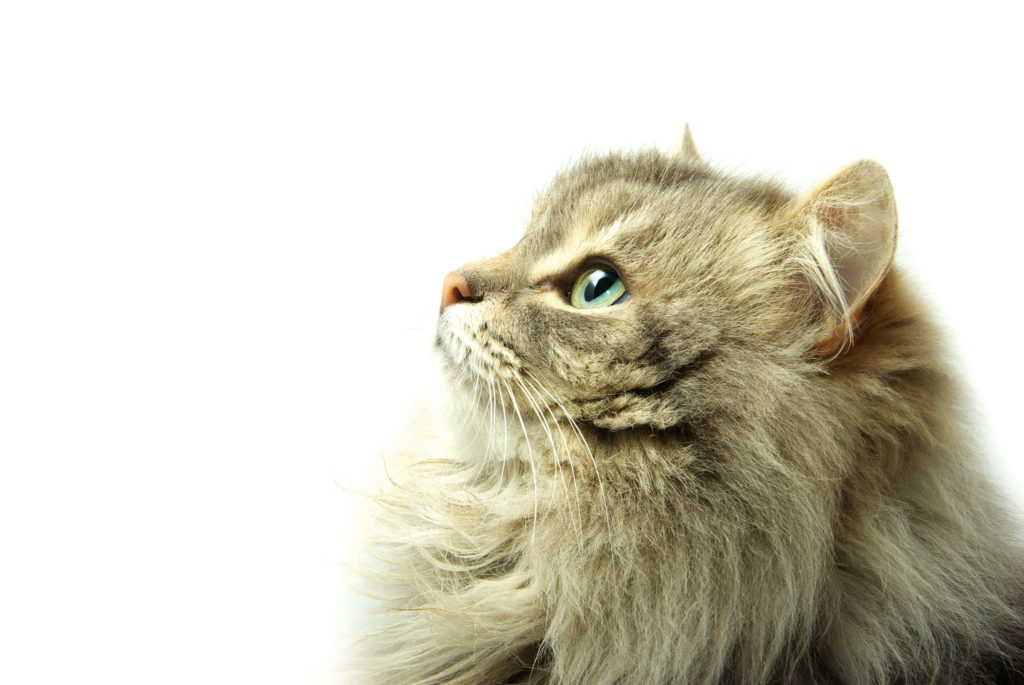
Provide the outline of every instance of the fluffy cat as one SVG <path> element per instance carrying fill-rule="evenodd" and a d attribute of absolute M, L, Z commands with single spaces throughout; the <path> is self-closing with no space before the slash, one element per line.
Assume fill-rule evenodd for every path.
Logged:
<path fill-rule="evenodd" d="M 445 404 L 414 426 L 404 451 L 388 459 L 390 484 L 378 497 L 369 581 L 390 609 L 364 644 L 370 683 L 486 683 L 985 683 L 1021 679 L 1024 555 L 1005 511 L 982 472 L 941 336 L 893 263 L 897 222 L 893 191 L 885 170 L 872 160 L 854 163 L 802 196 L 773 183 L 724 175 L 700 158 L 688 131 L 675 155 L 652 151 L 591 158 L 557 177 L 537 203 L 522 240 L 499 257 L 465 265 L 446 277 L 435 342 L 449 387 Z"/>

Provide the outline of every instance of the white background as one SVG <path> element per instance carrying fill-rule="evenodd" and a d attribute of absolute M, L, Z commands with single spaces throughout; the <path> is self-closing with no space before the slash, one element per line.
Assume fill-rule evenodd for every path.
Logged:
<path fill-rule="evenodd" d="M 775 172 L 800 188 L 861 157 L 875 157 L 889 168 L 901 209 L 900 263 L 912 271 L 945 323 L 979 403 L 996 476 L 1014 498 L 1024 497 L 1024 474 L 1017 438 L 1023 382 L 1019 350 L 1022 157 L 1019 18 L 1002 5 L 856 3 L 706 8 L 611 4 L 375 3 L 371 9 L 329 2 L 6 2 L 0 12 L 0 652 L 0 681 L 11 683 L 329 683 L 335 637 L 346 616 L 338 565 L 355 534 L 342 489 L 372 463 L 419 391 L 442 275 L 461 263 L 499 252 L 516 240 L 533 197 L 555 170 L 589 151 L 674 143 L 689 121 L 703 155 L 732 169 Z"/>

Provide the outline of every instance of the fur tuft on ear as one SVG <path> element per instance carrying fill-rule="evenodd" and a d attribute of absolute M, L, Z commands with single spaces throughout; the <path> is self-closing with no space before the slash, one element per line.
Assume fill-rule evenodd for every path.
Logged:
<path fill-rule="evenodd" d="M 824 308 L 824 318 L 816 349 L 823 356 L 834 358 L 853 346 L 855 332 L 867 315 L 871 298 L 884 279 L 891 265 L 896 245 L 897 225 L 896 205 L 892 185 L 884 168 L 873 160 L 861 160 L 846 167 L 790 205 L 789 218 L 800 226 L 802 241 L 797 260 Z"/>
<path fill-rule="evenodd" d="M 675 148 L 675 154 L 688 162 L 696 162 L 700 160 L 697 148 L 695 144 L 689 124 L 687 123 L 685 126 L 683 138 L 677 144 Z"/>

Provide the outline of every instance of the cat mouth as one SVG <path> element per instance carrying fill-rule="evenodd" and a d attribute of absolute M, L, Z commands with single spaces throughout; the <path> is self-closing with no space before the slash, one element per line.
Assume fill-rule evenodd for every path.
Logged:
<path fill-rule="evenodd" d="M 439 321 L 435 343 L 447 362 L 460 371 L 468 371 L 486 382 L 501 380 L 511 381 L 521 377 L 524 371 L 520 356 L 511 343 L 491 329 L 486 321 L 468 321 L 444 315 Z"/>
<path fill-rule="evenodd" d="M 535 416 L 546 423 L 545 415 L 553 413 L 556 407 L 569 416 L 565 400 L 559 400 L 555 393 L 528 369 L 516 347 L 482 317 L 472 316 L 451 316 L 447 312 L 439 319 L 435 343 L 448 374 L 470 397 L 479 397 L 484 405 L 507 402 L 509 412 L 522 410 L 523 417 Z"/>

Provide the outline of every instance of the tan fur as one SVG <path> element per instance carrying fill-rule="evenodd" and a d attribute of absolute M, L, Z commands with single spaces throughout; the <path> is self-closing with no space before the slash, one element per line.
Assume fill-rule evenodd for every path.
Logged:
<path fill-rule="evenodd" d="M 539 201 L 522 240 L 503 256 L 462 267 L 475 299 L 448 306 L 439 317 L 437 343 L 450 390 L 439 416 L 425 413 L 405 452 L 389 458 L 390 486 L 379 495 L 369 586 L 390 608 L 366 643 L 368 681 L 383 683 L 875 683 L 984 682 L 998 678 L 1000 663 L 1020 660 L 1022 554 L 996 496 L 984 477 L 939 335 L 890 258 L 895 241 L 895 208 L 885 172 L 874 162 L 856 164 L 802 198 L 771 183 L 725 176 L 699 159 L 690 136 L 681 156 L 649 152 L 590 159 L 557 178 Z M 595 257 L 617 268 L 630 291 L 627 301 L 605 309 L 575 310 L 565 296 L 576 274 Z M 841 324 L 843 348 L 824 355 L 820 344 Z"/>

